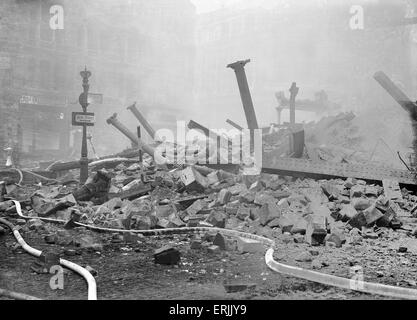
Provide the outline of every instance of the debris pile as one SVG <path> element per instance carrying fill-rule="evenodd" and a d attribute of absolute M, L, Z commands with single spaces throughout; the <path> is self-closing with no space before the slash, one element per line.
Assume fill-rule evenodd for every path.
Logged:
<path fill-rule="evenodd" d="M 141 164 L 119 164 L 113 169 L 102 169 L 92 174 L 84 186 L 54 184 L 39 186 L 26 198 L 21 199 L 25 215 L 32 217 L 45 217 L 68 221 L 66 227 L 71 228 L 70 221 L 78 221 L 87 224 L 112 229 L 141 230 L 205 226 L 234 229 L 273 238 L 283 233 L 291 241 L 307 243 L 312 246 L 323 245 L 341 247 L 345 244 L 359 244 L 362 238 L 378 238 L 386 234 L 388 229 L 409 231 L 410 235 L 416 233 L 401 220 L 413 217 L 416 211 L 417 198 L 405 189 L 401 190 L 395 181 L 383 180 L 383 186 L 371 184 L 354 178 L 326 180 L 300 179 L 270 174 L 250 176 L 211 169 L 201 166 L 182 166 L 167 170 L 157 167 L 149 159 Z M 264 250 L 261 244 L 245 239 L 238 239 L 236 245 L 239 252 L 256 252 Z M 16 211 L 11 201 L 0 202 L 0 212 L 13 217 Z M 208 250 L 213 253 L 226 247 L 224 240 L 217 238 Z M 32 230 L 43 226 L 42 222 L 34 219 L 27 222 L 27 227 Z M 197 249 L 202 244 L 195 240 L 190 246 Z M 54 237 L 45 237 L 46 242 L 55 242 Z M 12 197 L 6 193 L 5 200 Z"/>

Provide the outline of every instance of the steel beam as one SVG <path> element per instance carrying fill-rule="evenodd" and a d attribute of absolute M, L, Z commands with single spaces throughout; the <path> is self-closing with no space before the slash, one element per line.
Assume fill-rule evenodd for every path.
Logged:
<path fill-rule="evenodd" d="M 291 158 L 281 158 L 274 151 L 268 152 L 264 151 L 262 161 L 262 172 L 301 177 L 308 177 L 316 179 L 345 178 L 352 177 L 369 181 L 382 181 L 385 179 L 392 179 L 397 180 L 400 184 L 409 185 L 417 185 L 417 180 L 414 174 L 410 171 L 378 167 L 373 165 L 360 164 L 335 163 L 323 161 L 316 162 L 311 160 Z"/>
<path fill-rule="evenodd" d="M 299 91 L 299 89 L 296 85 L 296 82 L 293 82 L 289 90 L 290 92 L 290 98 L 289 102 L 290 110 L 290 123 L 291 125 L 295 125 L 295 99 Z"/>
<path fill-rule="evenodd" d="M 240 131 L 244 131 L 242 130 L 245 129 L 236 123 L 229 119 L 228 119 L 225 121 L 233 127 Z"/>
<path fill-rule="evenodd" d="M 416 110 L 416 106 L 404 92 L 397 86 L 395 84 L 384 72 L 380 71 L 379 71 L 374 74 L 374 78 L 400 106 L 404 108 L 408 112 Z"/>
<path fill-rule="evenodd" d="M 128 107 L 126 108 L 131 111 L 143 127 L 152 138 L 153 139 L 155 139 L 155 131 L 146 119 L 140 112 L 137 108 L 136 105 L 136 101 L 135 103 Z"/>
<path fill-rule="evenodd" d="M 226 66 L 229 68 L 232 68 L 235 72 L 237 80 L 240 93 L 241 99 L 245 114 L 249 130 L 250 129 L 259 129 L 258 124 L 249 88 L 245 71 L 244 66 L 251 60 L 243 60 L 232 63 Z"/>
<path fill-rule="evenodd" d="M 117 113 L 114 113 L 113 115 L 106 120 L 108 124 L 112 125 L 128 138 L 129 138 L 134 145 L 137 146 L 147 153 L 153 157 L 154 155 L 154 149 L 143 142 L 138 136 L 134 134 L 125 126 L 117 119 Z"/>

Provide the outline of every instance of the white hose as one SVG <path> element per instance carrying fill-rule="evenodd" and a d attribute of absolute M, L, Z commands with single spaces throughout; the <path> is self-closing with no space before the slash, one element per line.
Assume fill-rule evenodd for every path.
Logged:
<path fill-rule="evenodd" d="M 270 248 L 266 249 L 265 258 L 265 262 L 270 269 L 276 272 L 287 275 L 339 288 L 363 292 L 366 293 L 405 299 L 417 299 L 417 290 L 381 284 L 362 281 L 359 283 L 355 280 L 317 272 L 293 266 L 286 265 L 278 262 L 273 259 L 275 242 L 268 238 L 248 233 L 227 229 L 211 227 L 202 227 L 172 228 L 153 230 L 129 230 L 121 229 L 103 228 L 75 222 L 77 225 L 94 230 L 110 232 L 131 233 L 137 233 L 155 235 L 167 234 L 215 231 L 231 236 L 247 238 L 259 241 Z M 16 206 L 16 211 L 21 218 L 28 219 L 38 219 L 50 222 L 66 223 L 68 221 L 55 219 L 36 217 L 27 217 L 22 214 L 20 204 L 18 201 L 13 200 Z"/>
<path fill-rule="evenodd" d="M 65 267 L 79 274 L 87 281 L 88 289 L 88 300 L 97 300 L 97 292 L 96 283 L 94 278 L 89 271 L 82 267 L 76 264 L 64 259 L 60 259 L 60 264 Z M 12 228 L 13 233 L 17 241 L 22 247 L 25 251 L 32 255 L 37 257 L 41 256 L 42 252 L 28 245 L 24 240 L 17 229 L 12 224 L 6 224 Z M 16 210 L 20 216 L 25 217 L 21 213 L 21 209 L 19 201 L 12 200 L 15 202 Z M 0 221 L 4 221 L 4 219 L 0 219 Z"/>
<path fill-rule="evenodd" d="M 19 300 L 42 300 L 36 297 L 20 293 L 0 288 L 0 296 L 4 296 L 12 299 Z"/>

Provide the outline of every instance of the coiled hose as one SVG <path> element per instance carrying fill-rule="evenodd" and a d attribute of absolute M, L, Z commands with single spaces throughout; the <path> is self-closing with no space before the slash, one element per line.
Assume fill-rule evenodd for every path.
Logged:
<path fill-rule="evenodd" d="M 381 284 L 362 281 L 358 283 L 356 280 L 326 274 L 280 263 L 274 260 L 273 255 L 274 253 L 275 241 L 264 237 L 248 233 L 227 229 L 211 227 L 200 227 L 172 228 L 153 230 L 129 230 L 108 228 L 104 228 L 75 222 L 75 224 L 92 230 L 108 232 L 129 233 L 139 233 L 146 236 L 174 234 L 210 232 L 215 231 L 229 236 L 246 238 L 258 241 L 262 243 L 268 247 L 265 254 L 265 264 L 272 270 L 279 273 L 327 285 L 344 289 L 358 291 L 366 293 L 392 297 L 392 298 L 411 299 L 417 299 L 417 290 Z M 27 217 L 22 214 L 20 203 L 14 200 L 16 210 L 19 216 L 24 219 L 41 219 L 39 220 L 55 223 L 65 223 L 68 222 L 64 220 L 36 217 Z"/>

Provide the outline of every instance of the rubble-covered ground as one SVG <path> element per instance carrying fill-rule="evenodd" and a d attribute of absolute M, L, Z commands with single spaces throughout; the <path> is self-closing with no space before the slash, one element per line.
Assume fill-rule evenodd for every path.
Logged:
<path fill-rule="evenodd" d="M 51 290 L 49 281 L 52 275 L 47 272 L 57 255 L 91 269 L 96 278 L 99 299 L 296 299 L 382 299 L 375 296 L 330 287 L 291 277 L 283 276 L 268 269 L 264 260 L 265 247 L 238 239 L 210 233 L 148 236 L 129 233 L 96 232 L 68 223 L 47 223 L 34 219 L 26 220 L 17 215 L 12 199 L 20 200 L 24 216 L 74 221 L 105 228 L 140 230 L 208 226 L 238 230 L 267 237 L 274 240 L 276 244 L 274 259 L 282 263 L 348 278 L 361 272 L 364 280 L 416 289 L 415 268 L 417 249 L 415 209 L 417 204 L 417 197 L 404 188 L 400 190 L 395 181 L 384 181 L 384 185 L 375 185 L 353 178 L 329 180 L 298 179 L 269 174 L 250 176 L 196 166 L 164 168 L 156 166 L 148 159 L 142 164 L 123 164 L 91 173 L 88 181 L 80 189 L 75 181 L 77 170 L 60 177 L 59 181 L 20 186 L 8 180 L 3 186 L 0 216 L 19 226 L 24 239 L 33 247 L 51 253 L 52 260 L 42 261 L 25 253 L 5 226 L 0 228 L 0 288 L 12 290 L 47 299 L 86 299 L 86 284 L 79 275 L 66 269 L 64 289 Z"/>

